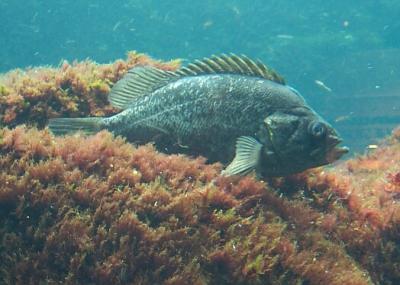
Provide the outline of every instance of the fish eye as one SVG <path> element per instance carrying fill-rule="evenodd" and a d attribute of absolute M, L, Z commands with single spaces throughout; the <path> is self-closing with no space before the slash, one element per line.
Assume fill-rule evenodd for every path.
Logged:
<path fill-rule="evenodd" d="M 326 128 L 324 124 L 320 122 L 311 122 L 309 126 L 309 131 L 311 134 L 312 135 L 317 138 L 320 138 L 325 135 L 326 131 Z"/>

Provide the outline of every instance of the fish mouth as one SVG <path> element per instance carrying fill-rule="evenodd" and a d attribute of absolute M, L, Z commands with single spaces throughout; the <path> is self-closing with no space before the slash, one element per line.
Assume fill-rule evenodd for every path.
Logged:
<path fill-rule="evenodd" d="M 338 146 L 342 141 L 342 139 L 338 137 L 334 136 L 329 136 L 328 138 L 329 144 L 328 142 L 327 148 L 326 159 L 328 163 L 332 163 L 340 158 L 345 154 L 349 152 L 349 148 L 345 146 Z"/>

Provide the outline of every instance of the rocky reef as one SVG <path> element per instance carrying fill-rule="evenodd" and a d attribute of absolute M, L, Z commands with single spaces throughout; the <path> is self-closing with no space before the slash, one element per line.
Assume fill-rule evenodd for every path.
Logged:
<path fill-rule="evenodd" d="M 252 177 L 220 177 L 221 164 L 207 164 L 204 158 L 161 154 L 151 145 L 135 146 L 105 131 L 88 137 L 79 134 L 65 137 L 54 137 L 45 127 L 48 117 L 67 116 L 108 115 L 118 111 L 108 105 L 106 99 L 110 86 L 135 64 L 152 64 L 164 69 L 175 70 L 180 62 L 160 63 L 140 54 L 130 53 L 127 60 L 101 66 L 92 62 L 63 63 L 57 68 L 35 68 L 25 71 L 11 71 L 0 78 L 0 110 L 2 126 L 0 133 L 0 284 L 355 284 L 398 284 L 400 280 L 400 163 L 400 129 L 396 130 L 374 150 L 329 168 L 318 168 L 293 176 L 260 181 Z"/>

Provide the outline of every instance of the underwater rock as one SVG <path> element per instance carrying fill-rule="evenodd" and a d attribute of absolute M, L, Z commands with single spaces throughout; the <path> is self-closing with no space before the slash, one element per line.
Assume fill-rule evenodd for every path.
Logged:
<path fill-rule="evenodd" d="M 392 137 L 373 154 L 351 160 L 329 170 L 317 169 L 294 176 L 271 180 L 268 185 L 251 177 L 235 178 L 219 177 L 220 164 L 207 165 L 204 158 L 192 159 L 184 156 L 159 154 L 151 145 L 135 147 L 104 131 L 90 137 L 76 136 L 56 139 L 46 131 L 18 127 L 13 130 L 4 129 L 1 134 L 0 159 L 2 170 L 0 177 L 1 259 L 7 261 L 1 264 L 0 277 L 8 283 L 31 284 L 66 281 L 72 284 L 128 284 L 149 283 L 184 284 L 190 280 L 199 284 L 213 283 L 232 284 L 260 284 L 272 281 L 276 284 L 292 284 L 303 280 L 313 284 L 388 284 L 399 277 L 395 267 L 399 263 L 397 237 L 399 221 L 398 187 L 399 165 L 386 163 L 388 159 L 396 159 L 400 145 L 398 138 Z M 372 179 L 376 184 L 366 183 Z"/>
<path fill-rule="evenodd" d="M 206 164 L 206 159 L 158 153 L 152 145 L 134 146 L 104 131 L 88 137 L 80 136 L 54 137 L 47 131 L 25 126 L 19 126 L 13 129 L 2 128 L 0 135 L 0 284 L 15 284 L 267 284 L 397 284 L 400 280 L 400 274 L 397 269 L 400 264 L 398 235 L 399 231 L 400 130 L 398 129 L 374 151 L 330 168 L 319 168 L 283 178 L 258 181 L 253 177 L 220 177 L 221 164 Z M 31 109 L 42 100 L 32 102 L 9 123 L 10 127 L 21 122 L 40 127 L 52 111 L 44 111 L 35 121 Z M 0 103 L 4 114 L 12 105 L 15 95 L 8 97 L 11 83 L 1 88 L 10 104 Z M 89 100 L 79 88 L 67 96 Z M 52 97 L 45 101 L 45 110 L 52 108 Z M 84 109 L 87 114 L 102 107 Z M 95 65 L 91 72 L 103 67 Z M 79 106 L 88 105 L 82 101 Z"/>

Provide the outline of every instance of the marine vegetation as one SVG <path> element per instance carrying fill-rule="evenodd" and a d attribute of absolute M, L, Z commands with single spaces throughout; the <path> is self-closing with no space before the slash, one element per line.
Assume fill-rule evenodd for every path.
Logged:
<path fill-rule="evenodd" d="M 152 144 L 136 146 L 104 130 L 91 136 L 79 134 L 63 137 L 54 137 L 47 128 L 41 130 L 31 126 L 18 126 L 12 129 L 3 128 L 0 133 L 0 283 L 9 284 L 354 284 L 396 284 L 400 282 L 399 226 L 400 160 L 400 129 L 396 130 L 373 151 L 329 168 L 318 168 L 295 175 L 261 181 L 252 176 L 240 177 L 226 177 L 220 175 L 222 164 L 207 164 L 205 158 L 159 153 Z M 29 120 L 18 114 L 9 126 Z M 37 118 L 37 126 L 44 126 L 46 119 Z M 4 90 L 12 90 L 12 82 L 4 85 Z M 13 72 L 14 82 L 19 82 L 19 77 Z M 7 108 L 3 106 L 3 114 L 12 106 L 11 102 Z M 52 71 L 55 75 L 63 70 L 59 68 Z M 105 67 L 96 65 L 92 72 Z M 82 93 L 73 93 L 84 100 Z M 28 106 L 25 114 L 32 114 Z M 50 99 L 45 108 L 52 104 Z"/>
<path fill-rule="evenodd" d="M 1 125 L 14 126 L 25 123 L 43 128 L 47 123 L 49 118 L 63 116 L 106 116 L 116 113 L 117 109 L 109 105 L 107 97 L 113 83 L 117 81 L 131 68 L 138 65 L 153 66 L 166 71 L 176 70 L 180 65 L 179 60 L 163 63 L 152 59 L 145 55 L 134 52 L 129 52 L 126 61 L 118 60 L 111 64 L 104 64 L 100 65 L 91 61 L 76 62 L 70 63 L 66 61 L 61 62 L 59 68 L 44 67 L 32 68 L 25 70 L 17 69 L 0 76 L 0 121 Z"/>

